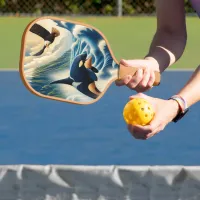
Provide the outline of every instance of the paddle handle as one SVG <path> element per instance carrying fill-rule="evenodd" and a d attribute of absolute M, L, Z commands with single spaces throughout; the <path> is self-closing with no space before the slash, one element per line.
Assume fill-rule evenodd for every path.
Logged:
<path fill-rule="evenodd" d="M 122 64 L 119 65 L 118 79 L 121 79 L 127 75 L 129 75 L 134 76 L 138 69 L 139 68 L 137 68 L 130 66 L 126 66 Z M 159 85 L 161 80 L 161 76 L 159 72 L 155 71 L 154 74 L 155 72 L 155 80 L 153 86 L 157 86 Z"/>

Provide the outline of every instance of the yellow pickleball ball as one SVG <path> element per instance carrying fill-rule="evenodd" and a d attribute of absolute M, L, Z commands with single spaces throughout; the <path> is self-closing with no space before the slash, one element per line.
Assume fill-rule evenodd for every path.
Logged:
<path fill-rule="evenodd" d="M 129 101 L 125 106 L 123 111 L 123 115 L 124 119 L 127 124 L 137 125 L 141 125 L 144 126 L 149 124 L 152 120 L 155 114 L 154 108 L 153 107 L 146 99 L 140 98 L 134 98 L 134 99 Z"/>

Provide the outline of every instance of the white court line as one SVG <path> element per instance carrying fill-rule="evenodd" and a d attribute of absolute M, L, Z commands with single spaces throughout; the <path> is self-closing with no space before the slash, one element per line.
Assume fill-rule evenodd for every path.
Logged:
<path fill-rule="evenodd" d="M 0 71 L 12 71 L 10 72 L 15 71 L 19 71 L 19 69 L 9 68 L 1 68 Z"/>
<path fill-rule="evenodd" d="M 177 72 L 182 71 L 182 72 L 187 71 L 194 71 L 196 69 L 194 68 L 181 68 L 177 69 L 168 69 L 164 71 L 170 71 L 174 72 L 172 71 L 176 72 L 177 70 Z"/>

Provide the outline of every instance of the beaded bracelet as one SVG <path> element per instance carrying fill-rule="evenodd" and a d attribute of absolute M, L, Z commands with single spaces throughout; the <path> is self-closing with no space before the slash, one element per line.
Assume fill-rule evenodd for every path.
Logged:
<path fill-rule="evenodd" d="M 184 98 L 178 95 L 175 95 L 171 97 L 168 99 L 172 99 L 174 100 L 178 103 L 179 107 L 180 111 L 181 110 L 173 120 L 173 122 L 177 122 L 178 121 L 189 111 L 187 103 Z"/>

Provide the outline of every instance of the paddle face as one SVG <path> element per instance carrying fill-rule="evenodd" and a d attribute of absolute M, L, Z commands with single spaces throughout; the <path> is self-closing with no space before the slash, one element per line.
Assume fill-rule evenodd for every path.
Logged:
<path fill-rule="evenodd" d="M 76 22 L 61 20 L 56 18 L 44 17 L 35 20 L 27 26 L 23 36 L 22 42 L 20 66 L 20 71 L 21 77 L 26 87 L 33 93 L 44 98 L 78 104 L 90 104 L 95 102 L 101 98 L 108 88 L 111 83 L 116 80 L 119 66 L 111 51 L 108 43 L 104 36 L 97 30 L 90 26 Z"/>

